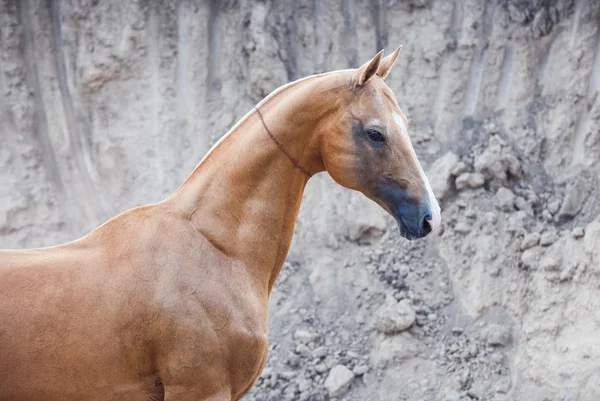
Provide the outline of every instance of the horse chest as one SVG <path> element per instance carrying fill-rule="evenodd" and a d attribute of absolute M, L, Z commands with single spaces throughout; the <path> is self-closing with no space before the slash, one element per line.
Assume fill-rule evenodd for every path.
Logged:
<path fill-rule="evenodd" d="M 195 382 L 199 379 L 208 386 L 218 383 L 228 383 L 233 395 L 245 393 L 258 378 L 266 361 L 267 353 L 268 314 L 266 300 L 260 293 L 249 288 L 243 291 L 232 292 L 224 285 L 218 287 L 214 285 L 205 287 L 201 284 L 193 295 L 186 291 L 187 295 L 177 297 L 178 301 L 172 306 L 169 334 L 162 337 L 170 342 L 163 348 L 168 355 L 165 367 L 167 377 L 180 376 L 176 381 Z"/>

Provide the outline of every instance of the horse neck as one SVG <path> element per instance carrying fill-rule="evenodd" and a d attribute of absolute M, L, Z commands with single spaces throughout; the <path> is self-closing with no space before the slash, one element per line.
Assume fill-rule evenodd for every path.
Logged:
<path fill-rule="evenodd" d="M 251 274 L 262 283 L 269 295 L 288 252 L 304 189 L 309 177 L 299 169 L 292 162 L 269 136 L 256 111 L 249 113 L 212 149 L 186 181 L 168 201 L 182 211 L 198 231 L 219 251 L 227 257 L 240 261 Z M 318 147 L 318 139 L 315 131 L 319 118 L 329 112 L 321 104 L 328 104 L 333 108 L 336 101 L 314 103 L 314 91 L 325 91 L 329 96 L 333 96 L 327 87 L 335 85 L 336 79 L 316 76 L 284 88 L 258 105 L 271 132 L 293 158 L 302 166 L 314 174 L 324 169 Z"/>

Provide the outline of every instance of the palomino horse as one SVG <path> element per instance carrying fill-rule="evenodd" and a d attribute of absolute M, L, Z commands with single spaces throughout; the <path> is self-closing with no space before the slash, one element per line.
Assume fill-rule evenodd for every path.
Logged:
<path fill-rule="evenodd" d="M 226 401 L 239 399 L 248 392 L 260 374 L 267 358 L 268 298 L 288 251 L 304 188 L 311 175 L 326 170 L 340 185 L 363 192 L 395 217 L 402 235 L 410 239 L 424 237 L 440 225 L 440 210 L 410 142 L 404 117 L 391 90 L 384 82 L 401 49 L 383 59 L 381 52 L 360 68 L 316 75 L 282 86 L 255 107 L 215 145 L 181 187 L 164 202 L 126 211 L 82 238 L 63 245 L 43 249 L 0 251 L 0 401 L 112 400 Z"/>

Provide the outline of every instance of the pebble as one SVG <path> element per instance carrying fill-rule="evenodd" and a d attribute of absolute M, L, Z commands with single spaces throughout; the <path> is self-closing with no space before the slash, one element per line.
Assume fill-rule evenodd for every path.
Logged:
<path fill-rule="evenodd" d="M 369 368 L 367 365 L 358 365 L 354 367 L 353 372 L 356 376 L 360 376 L 363 375 L 368 372 Z"/>
<path fill-rule="evenodd" d="M 465 330 L 461 327 L 453 327 L 451 331 L 452 331 L 453 334 L 458 335 L 462 334 L 464 331 Z"/>
<path fill-rule="evenodd" d="M 511 342 L 511 337 L 510 328 L 506 326 L 498 324 L 490 324 L 486 329 L 485 333 L 488 344 L 495 346 L 506 346 Z"/>
<path fill-rule="evenodd" d="M 533 216 L 534 215 L 533 210 L 531 206 L 523 197 L 519 196 L 520 197 L 517 197 L 514 204 L 517 209 L 520 210 L 525 211 L 529 216 Z"/>
<path fill-rule="evenodd" d="M 547 206 L 547 210 L 553 215 L 555 215 L 560 209 L 561 203 L 559 200 L 555 200 L 550 202 L 549 202 Z"/>
<path fill-rule="evenodd" d="M 460 234 L 466 234 L 470 232 L 471 230 L 471 226 L 468 222 L 464 221 L 460 221 L 458 222 L 457 222 L 454 228 L 454 231 Z"/>
<path fill-rule="evenodd" d="M 295 340 L 305 344 L 309 343 L 317 339 L 318 338 L 318 334 L 314 332 L 307 330 L 303 329 L 299 329 L 295 331 L 294 336 Z"/>
<path fill-rule="evenodd" d="M 576 239 L 581 238 L 585 236 L 585 232 L 584 228 L 581 227 L 577 227 L 573 229 L 571 233 L 572 237 Z"/>
<path fill-rule="evenodd" d="M 509 391 L 511 387 L 511 382 L 509 378 L 502 380 L 496 385 L 495 391 L 500 394 L 505 394 Z"/>
<path fill-rule="evenodd" d="M 459 190 L 470 189 L 474 189 L 482 187 L 485 183 L 485 176 L 480 173 L 463 173 L 457 177 L 455 181 L 456 188 Z"/>
<path fill-rule="evenodd" d="M 585 201 L 589 196 L 590 189 L 587 182 L 582 177 L 573 181 L 566 191 L 565 197 L 557 216 L 559 220 L 562 220 L 574 218 L 581 210 Z"/>
<path fill-rule="evenodd" d="M 327 366 L 321 363 L 318 364 L 314 366 L 314 370 L 318 373 L 325 373 L 327 370 Z"/>
<path fill-rule="evenodd" d="M 450 173 L 455 176 L 458 176 L 468 171 L 468 167 L 464 162 L 460 161 L 451 169 Z"/>
<path fill-rule="evenodd" d="M 578 263 L 571 263 L 571 264 L 561 271 L 560 275 L 559 276 L 559 281 L 563 282 L 571 280 L 574 277 L 578 267 Z"/>
<path fill-rule="evenodd" d="M 560 261 L 556 256 L 551 254 L 547 254 L 542 257 L 539 263 L 539 267 L 544 270 L 547 271 L 558 271 L 560 268 Z"/>
<path fill-rule="evenodd" d="M 558 234 L 554 231 L 547 231 L 542 234 L 540 238 L 540 242 L 539 242 L 541 246 L 547 246 L 551 245 L 559 239 Z"/>
<path fill-rule="evenodd" d="M 302 356 L 308 358 L 312 359 L 313 358 L 313 354 L 311 350 L 304 344 L 299 344 L 296 348 L 296 352 Z"/>
<path fill-rule="evenodd" d="M 323 358 L 327 356 L 328 354 L 328 348 L 323 346 L 317 348 L 312 352 L 314 357 L 317 358 Z"/>
<path fill-rule="evenodd" d="M 515 196 L 513 192 L 509 189 L 505 187 L 500 187 L 496 193 L 496 203 L 499 208 L 504 211 L 513 211 L 515 202 Z"/>
<path fill-rule="evenodd" d="M 378 315 L 377 330 L 386 334 L 394 334 L 406 330 L 415 322 L 416 316 L 415 312 L 412 307 L 410 301 L 406 300 L 398 302 L 394 302 L 384 305 L 380 310 Z"/>
<path fill-rule="evenodd" d="M 540 240 L 540 234 L 536 232 L 531 232 L 533 233 L 528 233 L 523 239 L 520 246 L 521 250 L 526 250 L 531 248 L 539 244 Z"/>
<path fill-rule="evenodd" d="M 346 394 L 350 388 L 351 385 L 354 378 L 354 373 L 345 366 L 343 365 L 335 365 L 331 370 L 325 382 L 325 387 L 329 393 L 330 396 L 335 397 L 340 397 Z"/>

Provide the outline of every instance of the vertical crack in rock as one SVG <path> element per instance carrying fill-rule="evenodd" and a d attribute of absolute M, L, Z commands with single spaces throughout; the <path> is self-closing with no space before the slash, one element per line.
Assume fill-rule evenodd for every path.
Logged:
<path fill-rule="evenodd" d="M 220 29 L 221 13 L 220 4 L 219 0 L 210 0 L 210 5 L 208 27 L 208 33 L 209 50 L 207 60 L 208 69 L 207 78 L 208 95 L 209 99 L 218 98 L 221 87 L 220 67 L 221 49 L 221 33 Z"/>
<path fill-rule="evenodd" d="M 495 7 L 495 4 L 487 2 L 484 7 L 485 7 L 483 24 L 483 35 L 480 41 L 476 55 L 473 59 L 470 74 L 469 85 L 466 92 L 464 116 L 473 117 L 476 111 L 485 68 L 485 56 L 493 25 L 493 19 Z"/>
<path fill-rule="evenodd" d="M 176 94 L 176 116 L 182 128 L 187 125 L 187 121 L 189 117 L 190 105 L 190 90 L 189 63 L 190 41 L 189 34 L 192 14 L 189 9 L 187 0 L 181 0 L 178 4 L 178 30 L 177 53 Z"/>
<path fill-rule="evenodd" d="M 87 129 L 80 129 L 75 112 L 71 92 L 67 81 L 68 77 L 65 59 L 65 46 L 62 31 L 60 15 L 60 2 L 49 0 L 50 19 L 52 32 L 59 89 L 61 94 L 63 109 L 65 115 L 67 132 L 73 161 L 77 170 L 75 173 L 83 187 L 82 195 L 86 200 L 78 203 L 87 209 L 88 214 L 100 222 L 104 221 L 108 217 L 102 204 L 102 193 L 95 185 L 92 176 L 97 176 L 91 158 L 91 149 L 89 149 L 89 139 L 84 133 Z"/>
<path fill-rule="evenodd" d="M 58 196 L 64 197 L 64 188 L 60 171 L 48 131 L 46 112 L 42 97 L 38 71 L 36 62 L 34 59 L 34 51 L 35 47 L 34 38 L 34 33 L 29 12 L 32 8 L 30 0 L 23 3 L 17 2 L 19 9 L 19 16 L 23 29 L 24 40 L 23 47 L 23 55 L 25 60 L 26 70 L 26 75 L 29 87 L 33 89 L 33 94 L 35 107 L 34 130 L 32 133 L 42 149 L 41 154 L 42 161 L 49 181 L 53 184 L 56 189 Z"/>
<path fill-rule="evenodd" d="M 372 8 L 373 12 L 373 19 L 375 27 L 376 37 L 376 47 L 377 51 L 381 50 L 386 48 L 388 44 L 388 29 L 389 25 L 387 19 L 387 14 L 386 5 L 384 4 L 384 0 L 375 0 Z M 390 52 L 396 49 L 386 49 Z"/>
<path fill-rule="evenodd" d="M 572 157 L 571 161 L 573 165 L 580 164 L 585 164 L 586 154 L 585 143 L 592 126 L 590 111 L 591 106 L 600 89 L 600 12 L 598 12 L 596 29 L 595 44 L 595 52 L 592 65 L 588 79 L 586 96 L 583 102 L 581 113 L 577 121 L 574 136 Z"/>
<path fill-rule="evenodd" d="M 148 22 L 147 27 L 148 55 L 148 63 L 150 70 L 150 81 L 151 99 L 150 106 L 152 115 L 148 119 L 148 129 L 151 137 L 154 143 L 154 151 L 156 155 L 160 154 L 161 150 L 161 126 L 160 121 L 162 98 L 160 87 L 161 75 L 161 68 L 159 36 L 159 31 L 158 4 L 152 3 L 149 8 Z M 154 156 L 154 171 L 155 177 L 158 183 L 163 183 L 164 177 L 163 171 L 161 167 L 159 157 Z"/>
<path fill-rule="evenodd" d="M 460 36 L 465 17 L 465 4 L 461 2 L 456 2 L 453 7 L 449 25 L 446 29 L 447 34 L 452 40 L 447 41 L 445 50 L 442 58 L 434 105 L 435 131 L 436 135 L 444 142 L 451 141 L 456 132 L 460 118 L 460 113 L 464 111 L 464 105 L 460 104 L 464 101 L 464 93 L 461 86 L 467 83 L 456 72 L 466 61 L 466 57 L 473 58 L 468 53 L 467 46 L 459 47 Z M 467 62 L 471 63 L 471 59 Z"/>
<path fill-rule="evenodd" d="M 294 2 L 294 12 L 287 16 L 286 21 L 286 31 L 285 42 L 287 42 L 286 50 L 287 52 L 287 61 L 284 63 L 289 81 L 299 79 L 298 70 L 298 47 L 300 39 L 298 33 L 298 28 L 295 16 L 298 12 L 297 8 L 300 6 L 299 2 Z"/>
<path fill-rule="evenodd" d="M 536 85 L 536 89 L 535 93 L 540 96 L 548 68 L 548 61 L 550 56 L 550 52 L 555 41 L 561 31 L 560 29 L 554 29 L 551 34 L 550 39 L 545 42 L 540 49 L 539 58 L 538 71 Z"/>
<path fill-rule="evenodd" d="M 498 92 L 496 104 L 496 110 L 501 110 L 507 107 L 509 100 L 512 82 L 516 68 L 515 53 L 514 45 L 510 43 L 506 43 L 505 50 L 498 88 Z"/>
<path fill-rule="evenodd" d="M 344 24 L 342 40 L 342 49 L 344 49 L 348 67 L 352 68 L 358 66 L 357 34 L 356 29 L 356 0 L 343 0 L 343 18 Z"/>
<path fill-rule="evenodd" d="M 443 106 L 445 81 L 449 75 L 450 63 L 450 49 L 446 48 L 442 57 L 441 65 L 437 85 L 437 89 L 434 104 L 434 118 L 441 115 Z M 452 9 L 452 13 L 450 19 L 450 24 L 448 28 L 447 27 L 448 33 L 452 38 L 456 45 L 456 32 L 461 28 L 457 25 L 462 21 L 462 8 L 459 2 L 455 2 Z"/>
<path fill-rule="evenodd" d="M 569 42 L 570 48 L 572 48 L 576 45 L 577 41 L 577 32 L 578 34 L 581 18 L 582 10 L 586 5 L 586 0 L 581 0 L 576 2 L 575 9 L 573 20 L 573 27 L 571 33 L 570 41 Z"/>
<path fill-rule="evenodd" d="M 325 38 L 324 15 L 325 10 L 324 9 L 322 0 L 313 0 L 313 22 L 314 36 L 315 72 L 319 73 L 325 71 L 325 61 L 326 47 Z"/>

